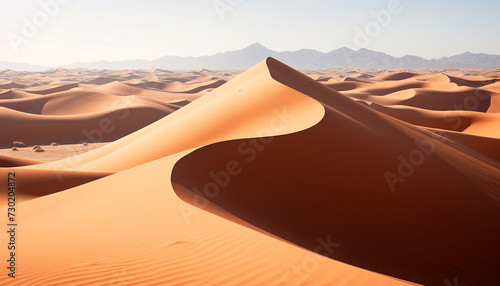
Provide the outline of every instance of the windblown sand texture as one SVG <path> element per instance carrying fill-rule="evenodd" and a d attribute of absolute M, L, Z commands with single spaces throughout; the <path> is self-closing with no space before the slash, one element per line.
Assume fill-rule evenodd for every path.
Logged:
<path fill-rule="evenodd" d="M 5 266 L 0 269 L 0 285 L 448 285 L 500 285 L 500 72 L 475 70 L 399 71 L 331 69 L 299 72 L 269 57 L 248 71 L 140 71 L 54 70 L 42 73 L 0 71 L 0 147 L 0 186 L 5 187 L 8 173 L 16 171 L 19 227 L 17 279 L 8 278 Z M 6 226 L 6 193 L 1 189 L 0 226 Z M 7 258 L 6 233 L 4 229 L 0 234 L 0 259 Z M 12 152 L 12 141 L 24 141 L 27 146 Z M 40 145 L 46 152 L 32 152 L 33 145 Z"/>

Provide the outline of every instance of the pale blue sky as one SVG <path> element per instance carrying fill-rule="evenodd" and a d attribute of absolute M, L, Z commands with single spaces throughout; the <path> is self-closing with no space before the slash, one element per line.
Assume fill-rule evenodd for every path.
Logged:
<path fill-rule="evenodd" d="M 196 56 L 240 49 L 257 42 L 275 51 L 286 51 L 304 48 L 327 52 L 345 46 L 381 51 L 395 56 L 416 55 L 429 59 L 453 55 L 468 51 L 478 53 L 500 54 L 500 1 L 492 0 L 467 1 L 463 0 L 374 0 L 370 1 L 352 0 L 309 0 L 305 1 L 279 0 L 103 0 L 0 0 L 0 60 L 55 66 L 80 61 L 139 59 L 155 59 L 165 55 Z M 45 11 L 39 3 L 57 3 L 58 7 Z M 374 14 L 384 10 L 381 15 L 390 15 L 390 21 L 384 18 L 378 22 Z M 213 3 L 218 3 L 220 9 L 229 8 L 218 12 Z M 33 24 L 37 31 L 25 28 Z M 392 11 L 387 8 L 392 3 Z"/>

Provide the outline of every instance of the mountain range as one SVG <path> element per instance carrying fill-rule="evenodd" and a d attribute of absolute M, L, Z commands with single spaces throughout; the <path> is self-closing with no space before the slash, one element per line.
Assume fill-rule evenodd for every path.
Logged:
<path fill-rule="evenodd" d="M 372 68 L 387 69 L 422 69 L 469 68 L 492 69 L 500 68 L 500 55 L 494 55 L 481 53 L 477 54 L 466 52 L 458 55 L 429 60 L 416 56 L 407 55 L 402 57 L 395 57 L 387 54 L 366 49 L 353 50 L 344 47 L 326 53 L 314 50 L 306 49 L 295 51 L 278 52 L 270 50 L 258 43 L 255 43 L 241 50 L 219 53 L 209 56 L 191 57 L 165 56 L 155 60 L 134 60 L 86 62 L 77 62 L 61 66 L 70 70 L 76 68 L 122 70 L 127 69 L 145 69 L 158 68 L 171 70 L 212 69 L 235 69 L 240 70 L 247 69 L 268 57 L 273 57 L 297 69 L 347 68 L 353 68 L 368 69 Z M 27 71 L 41 71 L 56 68 L 45 66 L 38 66 L 21 63 L 5 62 L 0 61 L 0 69 L 9 69 Z"/>

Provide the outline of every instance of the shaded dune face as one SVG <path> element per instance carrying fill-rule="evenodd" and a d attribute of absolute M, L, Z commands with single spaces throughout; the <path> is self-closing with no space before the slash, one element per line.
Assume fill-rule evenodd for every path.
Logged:
<path fill-rule="evenodd" d="M 308 72 L 307 76 L 269 57 L 248 71 L 150 71 L 56 70 L 37 75 L 4 70 L 0 84 L 0 117 L 4 135 L 0 142 L 10 147 L 0 151 L 0 186 L 7 186 L 8 173 L 15 171 L 21 230 L 17 285 L 152 285 L 414 285 L 500 285 L 500 128 L 500 86 L 492 70 L 462 79 L 463 71 L 417 72 L 335 69 Z M 22 140 L 29 145 L 55 142 L 63 144 L 44 148 L 47 153 L 60 151 L 64 142 L 115 141 L 59 161 L 44 162 L 31 151 L 26 159 L 16 158 L 25 150 L 11 151 L 12 140 Z M 8 192 L 0 191 L 0 213 L 5 213 Z M 112 122 L 113 131 L 99 127 L 103 119 Z M 82 130 L 90 131 L 97 140 L 82 139 Z M 0 285 L 13 283 L 7 275 L 0 275 Z M 0 257 L 7 257 L 7 248 L 1 248 Z"/>
<path fill-rule="evenodd" d="M 32 165 L 43 163 L 43 161 L 39 161 L 35 160 L 25 159 L 14 157 L 2 155 L 0 155 L 0 164 L 1 168 L 17 167 L 21 166 Z"/>
<path fill-rule="evenodd" d="M 22 222 L 22 251 L 18 252 L 21 264 L 16 282 L 22 285 L 69 285 L 73 284 L 98 285 L 364 285 L 413 285 L 405 281 L 357 268 L 316 254 L 283 240 L 254 231 L 258 229 L 221 208 L 216 215 L 194 208 L 180 199 L 171 187 L 170 173 L 175 163 L 192 149 L 214 143 L 241 138 L 294 133 L 315 126 L 325 115 L 325 108 L 319 102 L 272 79 L 267 64 L 263 62 L 250 71 L 174 113 L 117 141 L 79 156 L 65 160 L 14 168 L 19 179 L 18 194 L 26 197 L 18 219 Z M 11 172 L 12 168 L 0 168 L 0 185 L 5 185 L 6 172 Z M 12 283 L 7 275 L 1 275 L 0 285 Z M 297 267 L 304 269 L 305 264 L 307 271 L 297 274 Z M 224 219 L 218 216 L 231 217 L 235 222 Z M 229 127 L 226 122 L 238 122 Z M 83 179 L 96 180 L 87 183 Z M 289 119 L 288 125 L 281 122 Z"/>
<path fill-rule="evenodd" d="M 80 115 L 58 116 L 43 116 L 23 113 L 10 110 L 6 110 L 0 107 L 0 113 L 13 123 L 6 125 L 4 131 L 9 135 L 0 139 L 0 145 L 5 146 L 10 146 L 14 140 L 21 140 L 27 144 L 31 145 L 40 144 L 49 144 L 55 141 L 62 143 L 80 143 L 85 141 L 96 142 L 109 142 L 118 139 L 144 127 L 164 117 L 167 113 L 148 107 L 131 107 L 127 109 L 117 109 L 113 110 Z"/>
<path fill-rule="evenodd" d="M 201 208 L 205 200 L 261 229 L 312 251 L 318 246 L 317 237 L 330 237 L 332 245 L 339 244 L 343 247 L 334 250 L 332 258 L 356 266 L 406 280 L 427 285 L 441 285 L 446 277 L 460 277 L 460 281 L 466 285 L 498 285 L 500 278 L 497 272 L 500 266 L 500 223 L 497 219 L 500 215 L 500 171 L 443 140 L 436 140 L 430 133 L 390 119 L 312 81 L 281 64 L 267 60 L 273 78 L 321 102 L 325 109 L 325 116 L 318 124 L 306 130 L 286 135 L 234 140 L 212 144 L 194 151 L 177 162 L 172 173 L 174 188 L 185 201 Z M 408 166 L 409 176 L 402 182 L 390 183 L 385 175 L 388 171 L 396 173 L 403 158 L 421 153 L 417 166 Z"/>

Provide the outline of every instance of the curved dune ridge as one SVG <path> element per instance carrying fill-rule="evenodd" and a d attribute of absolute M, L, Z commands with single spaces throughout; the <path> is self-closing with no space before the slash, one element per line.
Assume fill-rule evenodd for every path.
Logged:
<path fill-rule="evenodd" d="M 500 258 L 500 175 L 499 90 L 495 73 L 482 76 L 479 71 L 466 71 L 476 76 L 464 77 L 458 70 L 434 71 L 323 70 L 299 72 L 270 57 L 246 72 L 222 71 L 142 71 L 70 70 L 58 69 L 39 74 L 3 71 L 4 91 L 0 90 L 0 113 L 5 131 L 0 143 L 0 186 L 7 186 L 7 174 L 16 172 L 19 233 L 16 279 L 9 278 L 5 266 L 0 272 L 0 285 L 457 285 L 499 285 Z M 44 163 L 36 153 L 24 150 L 38 143 L 50 154 L 70 143 L 112 142 L 91 151 L 81 147 L 81 155 Z M 9 148 L 15 139 L 28 144 L 17 153 Z M 0 212 L 5 213 L 8 194 L 2 190 Z M 1 247 L 0 257 L 8 257 L 7 248 Z M 7 239 L 7 232 L 1 232 L 0 241 Z M 53 141 L 63 144 L 45 147 Z M 22 159 L 21 154 L 34 154 Z M 0 223 L 7 225 L 4 215 Z"/>

